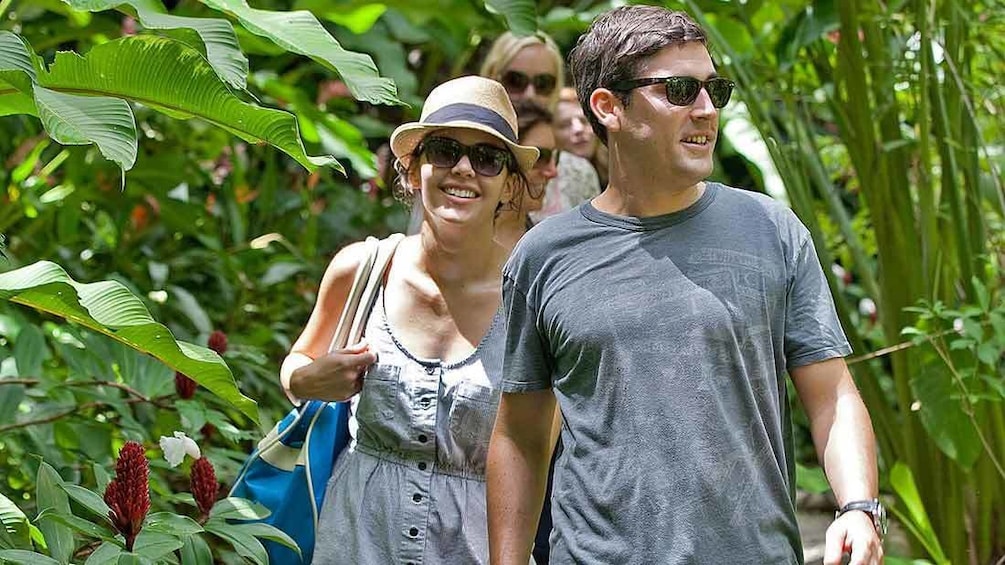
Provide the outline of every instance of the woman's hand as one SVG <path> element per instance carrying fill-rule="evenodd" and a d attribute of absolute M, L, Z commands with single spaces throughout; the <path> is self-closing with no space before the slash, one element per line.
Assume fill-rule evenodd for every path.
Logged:
<path fill-rule="evenodd" d="M 327 401 L 343 401 L 358 393 L 362 387 L 362 375 L 366 368 L 377 361 L 377 355 L 370 351 L 367 343 L 361 342 L 345 349 L 337 350 L 318 358 L 311 363 L 297 369 L 290 376 L 290 392 L 299 399 L 315 399 Z"/>

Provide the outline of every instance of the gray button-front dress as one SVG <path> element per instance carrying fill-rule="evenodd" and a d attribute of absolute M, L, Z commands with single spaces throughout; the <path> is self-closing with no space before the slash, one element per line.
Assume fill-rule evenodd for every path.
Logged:
<path fill-rule="evenodd" d="M 366 339 L 378 353 L 378 361 L 367 370 L 354 415 L 358 424 L 354 445 L 346 449 L 336 461 L 321 510 L 313 563 L 338 565 L 441 564 L 459 565 L 488 563 L 485 470 L 488 444 L 498 405 L 502 363 L 501 314 L 497 312 L 490 328 L 473 353 L 464 360 L 450 364 L 414 356 L 398 341 L 388 324 L 381 291 L 367 324 Z"/>

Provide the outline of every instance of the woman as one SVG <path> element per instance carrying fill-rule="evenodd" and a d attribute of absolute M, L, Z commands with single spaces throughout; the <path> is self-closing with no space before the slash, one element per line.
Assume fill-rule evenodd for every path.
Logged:
<path fill-rule="evenodd" d="M 558 151 L 556 147 L 556 138 L 552 125 L 552 116 L 550 112 L 532 100 L 516 100 L 514 104 L 518 122 L 520 135 L 519 140 L 521 144 L 537 148 L 540 154 L 539 158 L 527 175 L 528 182 L 527 189 L 523 196 L 505 210 L 501 211 L 496 224 L 496 240 L 507 249 L 512 249 L 516 243 L 533 224 L 528 215 L 542 208 L 545 185 L 557 175 Z"/>
<path fill-rule="evenodd" d="M 362 254 L 362 244 L 352 244 L 336 254 L 323 279 L 314 311 L 283 365 L 283 383 L 293 397 L 342 400 L 360 393 L 354 415 L 358 423 L 355 446 L 344 451 L 336 462 L 320 514 L 314 562 L 327 564 L 488 563 L 484 477 L 485 457 L 498 403 L 502 352 L 500 312 L 501 268 L 509 252 L 493 240 L 495 219 L 500 208 L 519 195 L 538 156 L 537 149 L 517 144 L 517 121 L 502 85 L 480 77 L 465 77 L 444 83 L 429 94 L 420 121 L 398 127 L 390 138 L 401 185 L 423 201 L 423 221 L 418 234 L 405 238 L 399 245 L 367 325 L 365 342 L 329 354 L 326 350 Z"/>
<path fill-rule="evenodd" d="M 531 99 L 554 113 L 563 84 L 564 66 L 561 54 L 553 39 L 542 33 L 524 37 L 518 37 L 507 31 L 493 43 L 481 68 L 481 75 L 502 82 L 512 100 Z M 538 221 L 548 216 L 573 208 L 599 194 L 601 187 L 597 174 L 590 162 L 576 155 L 563 153 L 558 162 L 558 172 L 556 178 L 547 185 L 542 209 L 534 214 L 533 218 Z"/>
<path fill-rule="evenodd" d="M 579 101 L 575 89 L 568 87 L 563 87 L 560 92 L 558 103 L 554 111 L 555 118 L 554 122 L 556 139 L 559 147 L 562 151 L 574 154 L 590 161 L 598 175 L 601 187 L 606 186 L 608 178 L 607 148 L 596 137 Z"/>

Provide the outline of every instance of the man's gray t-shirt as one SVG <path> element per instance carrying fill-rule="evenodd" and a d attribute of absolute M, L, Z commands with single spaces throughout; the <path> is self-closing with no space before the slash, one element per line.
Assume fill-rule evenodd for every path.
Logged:
<path fill-rule="evenodd" d="M 513 393 L 553 388 L 562 412 L 564 450 L 556 465 L 553 492 L 552 563 L 598 563 L 802 563 L 802 553 L 794 510 L 794 468 L 791 426 L 784 375 L 786 370 L 850 353 L 809 234 L 791 211 L 765 196 L 708 182 L 703 196 L 686 210 L 659 217 L 630 218 L 601 213 L 589 203 L 545 221 L 523 237 L 504 270 L 503 295 L 507 324 L 502 390 Z"/>

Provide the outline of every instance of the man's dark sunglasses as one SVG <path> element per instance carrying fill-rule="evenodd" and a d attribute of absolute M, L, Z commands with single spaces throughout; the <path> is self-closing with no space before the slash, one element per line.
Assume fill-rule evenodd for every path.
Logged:
<path fill-rule="evenodd" d="M 693 77 L 683 76 L 641 78 L 622 81 L 613 84 L 610 89 L 620 91 L 627 91 L 644 86 L 665 83 L 666 97 L 669 102 L 678 106 L 687 106 L 693 104 L 703 87 L 706 91 L 714 107 L 723 108 L 728 102 L 735 85 L 733 81 L 722 77 L 718 77 L 703 81 Z"/>
<path fill-rule="evenodd" d="M 481 176 L 492 177 L 499 175 L 505 167 L 513 168 L 513 158 L 509 150 L 484 143 L 469 146 L 452 139 L 440 137 L 431 137 L 424 140 L 417 149 L 418 154 L 424 153 L 429 163 L 437 167 L 448 168 L 454 167 L 463 156 L 468 156 L 472 169 Z"/>
<path fill-rule="evenodd" d="M 540 74 L 530 77 L 526 74 L 518 71 L 508 71 L 503 74 L 501 82 L 510 94 L 520 94 L 524 92 L 529 84 L 533 84 L 536 93 L 540 95 L 547 96 L 553 92 L 557 82 L 556 76 L 552 74 Z"/>

